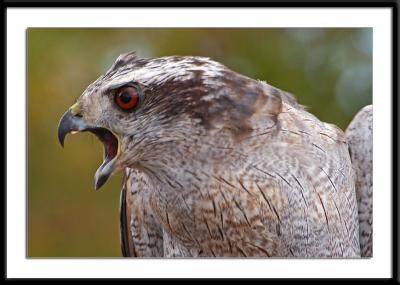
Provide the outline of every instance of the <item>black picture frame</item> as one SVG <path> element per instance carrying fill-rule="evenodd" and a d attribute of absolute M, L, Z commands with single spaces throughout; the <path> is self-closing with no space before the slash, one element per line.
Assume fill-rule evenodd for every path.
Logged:
<path fill-rule="evenodd" d="M 399 60 L 398 55 L 398 1 L 344 1 L 340 0 L 334 1 L 240 1 L 210 1 L 212 0 L 185 2 L 187 1 L 131 1 L 127 0 L 107 1 L 89 0 L 81 1 L 77 0 L 63 1 L 28 1 L 6 0 L 2 6 L 4 23 L 3 28 L 4 55 L 3 59 L 3 71 L 4 77 L 3 86 L 5 95 L 7 92 L 6 80 L 7 72 L 7 52 L 6 48 L 7 32 L 7 8 L 18 8 L 53 7 L 63 8 L 84 7 L 155 7 L 159 8 L 178 7 L 208 7 L 212 8 L 225 7 L 273 7 L 294 8 L 311 7 L 320 8 L 357 7 L 361 8 L 378 7 L 386 7 L 392 9 L 392 32 L 391 30 L 393 58 L 391 71 L 392 75 L 392 154 L 392 195 L 393 199 L 392 204 L 393 213 L 392 232 L 393 247 L 392 260 L 392 277 L 388 281 L 400 282 L 398 261 L 399 257 L 398 237 L 399 239 L 398 224 L 398 206 L 400 203 L 398 192 L 398 179 L 399 173 L 397 169 L 398 154 L 397 150 L 398 142 L 398 111 L 400 108 L 398 101 L 398 96 L 399 92 L 398 85 L 399 78 L 398 73 Z M 7 204 L 7 191 L 3 191 L 4 207 L 4 222 L 3 226 L 5 235 L 4 248 L 4 280 L 8 282 L 14 280 L 7 278 L 7 257 L 6 253 L 10 254 L 7 250 L 6 230 Z M 11 159 L 7 151 L 6 135 L 7 133 L 7 96 L 2 96 L 3 101 L 4 127 L 4 169 L 7 170 L 7 159 Z M 5 174 L 4 185 L 4 189 L 7 189 L 7 181 Z M 278 281 L 284 282 L 289 281 L 283 279 Z M 306 282 L 311 282 L 311 280 L 303 280 Z M 357 281 L 365 281 L 361 279 Z"/>

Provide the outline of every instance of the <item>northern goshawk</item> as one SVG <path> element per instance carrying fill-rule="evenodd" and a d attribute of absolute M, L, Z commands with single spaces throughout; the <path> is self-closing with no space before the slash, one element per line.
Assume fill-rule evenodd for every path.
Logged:
<path fill-rule="evenodd" d="M 360 257 L 359 223 L 355 184 L 356 179 L 345 134 L 334 125 L 322 122 L 297 103 L 293 96 L 266 83 L 243 76 L 208 58 L 189 56 L 173 56 L 150 59 L 140 59 L 133 53 L 120 55 L 108 71 L 88 87 L 74 105 L 68 109 L 61 119 L 58 134 L 61 145 L 67 133 L 85 131 L 93 132 L 104 144 L 104 160 L 95 175 L 95 190 L 99 189 L 113 172 L 124 171 L 124 180 L 121 195 L 121 243 L 124 256 L 151 257 L 224 257 L 232 256 L 295 257 Z"/>

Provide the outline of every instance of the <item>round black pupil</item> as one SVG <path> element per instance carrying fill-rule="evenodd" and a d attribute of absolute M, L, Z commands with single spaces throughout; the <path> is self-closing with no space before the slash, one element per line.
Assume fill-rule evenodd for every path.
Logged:
<path fill-rule="evenodd" d="M 120 96 L 120 100 L 124 103 L 129 103 L 132 98 L 132 96 L 127 92 L 123 92 Z"/>

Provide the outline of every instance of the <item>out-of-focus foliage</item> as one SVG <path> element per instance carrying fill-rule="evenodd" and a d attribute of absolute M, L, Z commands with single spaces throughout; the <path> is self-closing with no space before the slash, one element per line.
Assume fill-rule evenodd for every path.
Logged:
<path fill-rule="evenodd" d="M 121 256 L 119 244 L 119 190 L 121 182 L 121 174 L 111 178 L 99 192 L 93 192 L 93 176 L 102 159 L 102 146 L 93 135 L 85 133 L 67 137 L 65 150 L 57 142 L 57 126 L 59 118 L 89 84 L 108 68 L 119 54 L 134 50 L 142 57 L 156 57 L 168 55 L 198 55 L 210 57 L 247 76 L 265 81 L 279 88 L 293 93 L 301 104 L 307 106 L 309 111 L 324 121 L 333 123 L 344 129 L 358 110 L 372 101 L 372 29 L 156 29 L 52 29 L 32 28 L 27 30 L 27 72 L 28 150 L 28 246 L 27 255 L 31 257 L 59 257 Z"/>

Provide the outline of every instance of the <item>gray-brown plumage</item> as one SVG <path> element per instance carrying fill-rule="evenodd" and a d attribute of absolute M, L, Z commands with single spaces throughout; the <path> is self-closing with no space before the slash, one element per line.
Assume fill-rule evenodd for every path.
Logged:
<path fill-rule="evenodd" d="M 356 194 L 358 206 L 358 210 L 360 231 L 360 238 L 361 256 L 366 257 L 371 257 L 372 255 L 373 225 L 372 204 L 373 166 L 372 162 L 373 152 L 373 141 L 372 134 L 373 124 L 372 105 L 369 105 L 360 110 L 346 129 L 346 136 L 349 146 L 352 163 L 356 173 Z"/>
<path fill-rule="evenodd" d="M 105 144 L 105 160 L 95 175 L 95 189 L 99 188 L 111 174 L 121 170 L 125 173 L 124 184 L 121 194 L 121 242 L 124 256 L 153 257 L 157 256 L 170 257 L 257 256 L 272 257 L 360 257 L 359 230 L 354 174 L 344 133 L 336 126 L 322 122 L 302 108 L 291 95 L 269 85 L 236 73 L 219 63 L 203 57 L 175 56 L 152 59 L 139 59 L 131 53 L 121 55 L 110 69 L 90 86 L 60 120 L 59 137 L 62 143 L 67 132 L 88 130 L 96 134 Z M 128 92 L 139 96 L 134 108 L 123 110 L 131 101 Z"/>

